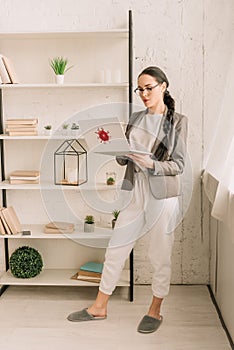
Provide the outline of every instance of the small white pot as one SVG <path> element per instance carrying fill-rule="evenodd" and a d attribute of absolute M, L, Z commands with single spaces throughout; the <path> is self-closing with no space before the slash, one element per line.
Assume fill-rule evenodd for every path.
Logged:
<path fill-rule="evenodd" d="M 52 130 L 50 129 L 46 129 L 45 128 L 44 133 L 46 136 L 50 136 L 52 134 Z"/>
<path fill-rule="evenodd" d="M 93 224 L 85 223 L 84 223 L 84 232 L 94 232 L 95 226 L 94 222 Z"/>
<path fill-rule="evenodd" d="M 71 129 L 70 133 L 71 135 L 72 136 L 77 137 L 79 134 L 79 129 Z"/>
<path fill-rule="evenodd" d="M 64 75 L 56 75 L 56 83 L 59 84 L 64 84 Z"/>
<path fill-rule="evenodd" d="M 70 133 L 68 133 L 68 129 L 62 129 L 62 135 L 66 136 Z"/>

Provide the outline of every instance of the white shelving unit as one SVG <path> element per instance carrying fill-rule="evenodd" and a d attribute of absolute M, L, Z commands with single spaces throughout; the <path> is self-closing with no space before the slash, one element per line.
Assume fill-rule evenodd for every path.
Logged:
<path fill-rule="evenodd" d="M 40 184 L 33 184 L 13 185 L 9 183 L 8 178 L 10 172 L 19 168 L 27 170 L 39 168 L 43 162 L 43 151 L 51 152 L 56 149 L 56 145 L 66 139 L 79 138 L 80 143 L 85 141 L 77 135 L 60 135 L 59 128 L 65 120 L 73 121 L 71 115 L 77 115 L 77 111 L 87 109 L 89 105 L 124 102 L 131 103 L 132 57 L 132 15 L 129 11 L 129 28 L 112 30 L 75 32 L 42 32 L 0 33 L 0 52 L 10 58 L 19 77 L 21 84 L 1 84 L 0 89 L 1 121 L 0 129 L 1 161 L 1 170 L 2 180 L 0 184 L 3 206 L 14 206 L 22 224 L 24 230 L 31 230 L 31 236 L 24 236 L 20 233 L 16 235 L 1 235 L 0 239 L 4 239 L 5 249 L 6 271 L 0 279 L 1 294 L 8 285 L 96 286 L 98 284 L 74 280 L 70 277 L 75 274 L 81 264 L 89 260 L 103 261 L 105 249 L 113 231 L 109 228 L 103 227 L 96 227 L 94 233 L 84 233 L 80 222 L 75 223 L 76 230 L 71 234 L 43 234 L 43 228 L 49 213 L 45 203 L 41 198 L 41 191 L 50 192 L 50 197 L 46 200 L 53 202 L 58 211 L 57 221 L 71 221 L 68 214 L 68 220 L 61 219 L 60 204 L 55 193 L 62 192 L 65 198 L 71 196 L 73 201 L 71 207 L 71 212 L 79 210 L 78 204 L 80 193 L 89 193 L 89 197 L 95 191 L 108 197 L 108 193 L 113 193 L 119 189 L 119 185 L 109 186 L 103 182 L 96 180 L 89 181 L 80 187 L 55 185 L 52 176 L 51 165 L 47 180 L 44 175 Z M 45 265 L 41 274 L 32 279 L 16 279 L 9 270 L 9 258 L 12 251 L 20 245 L 28 245 L 33 246 L 42 252 Z M 44 135 L 40 129 L 38 136 L 9 136 L 4 133 L 6 118 L 37 117 L 41 125 L 45 125 L 51 122 L 57 130 L 50 136 Z M 52 70 L 49 65 L 49 59 L 56 56 L 64 56 L 64 52 L 70 63 L 75 65 L 65 76 L 65 83 L 61 85 L 54 83 Z M 130 286 L 130 300 L 133 300 L 133 257 L 131 254 L 130 264 L 123 272 L 117 286 Z M 117 67 L 121 72 L 122 82 L 103 83 L 97 74 L 107 67 L 112 71 Z M 58 262 L 58 256 L 63 253 Z M 75 202 L 76 208 L 72 207 Z M 84 209 L 81 203 L 80 208 Z"/>

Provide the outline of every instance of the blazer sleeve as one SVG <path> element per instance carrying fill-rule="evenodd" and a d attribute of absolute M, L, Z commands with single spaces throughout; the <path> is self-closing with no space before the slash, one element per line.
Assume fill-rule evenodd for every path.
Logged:
<path fill-rule="evenodd" d="M 188 125 L 187 118 L 181 115 L 175 127 L 174 139 L 174 143 L 172 146 L 172 150 L 167 160 L 161 161 L 154 160 L 154 169 L 149 169 L 150 175 L 161 176 L 172 176 L 177 175 L 183 173 L 184 168 L 185 164 L 185 160 L 187 151 L 187 143 Z"/>

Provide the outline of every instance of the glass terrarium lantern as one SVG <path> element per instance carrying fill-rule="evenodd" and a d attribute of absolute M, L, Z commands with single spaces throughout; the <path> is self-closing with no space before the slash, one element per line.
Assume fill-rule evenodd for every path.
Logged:
<path fill-rule="evenodd" d="M 54 183 L 57 185 L 65 185 L 78 186 L 86 182 L 87 182 L 87 152 L 83 146 L 82 146 L 78 140 L 74 139 L 64 141 L 54 153 Z"/>

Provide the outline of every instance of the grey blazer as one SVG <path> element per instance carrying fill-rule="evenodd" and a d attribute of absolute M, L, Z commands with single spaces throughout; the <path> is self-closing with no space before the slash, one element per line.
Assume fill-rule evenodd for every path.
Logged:
<path fill-rule="evenodd" d="M 149 181 L 151 191 L 154 197 L 158 199 L 173 197 L 181 195 L 181 177 L 185 164 L 187 136 L 187 117 L 175 112 L 173 118 L 174 122 L 169 134 L 169 142 L 168 157 L 163 161 L 158 161 L 155 156 L 157 148 L 165 135 L 163 128 L 163 124 L 166 117 L 167 107 L 162 118 L 158 134 L 155 140 L 152 150 L 151 149 L 153 156 L 151 157 L 154 161 L 154 169 L 148 169 Z M 117 162 L 121 165 L 127 165 L 122 186 L 122 190 L 132 190 L 134 185 L 134 163 L 125 157 L 116 157 Z M 133 125 L 137 125 L 147 113 L 147 109 L 143 111 L 133 113 L 129 121 L 126 131 L 126 136 L 128 139 Z"/>

